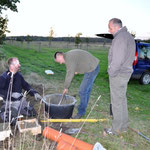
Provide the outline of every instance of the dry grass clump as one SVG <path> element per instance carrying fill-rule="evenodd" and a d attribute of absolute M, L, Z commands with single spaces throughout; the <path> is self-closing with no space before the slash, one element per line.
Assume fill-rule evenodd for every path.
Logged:
<path fill-rule="evenodd" d="M 36 73 L 32 72 L 31 73 L 24 76 L 27 82 L 34 85 L 38 85 L 43 84 L 43 83 L 45 79 L 42 79 L 42 77 Z"/>
<path fill-rule="evenodd" d="M 61 90 L 60 92 L 60 85 L 59 83 L 55 83 L 57 82 L 52 80 L 53 79 L 48 80 L 44 79 L 45 78 L 41 76 L 36 73 L 33 72 L 24 76 L 27 82 L 34 87 L 36 87 L 34 88 L 41 91 L 37 91 L 44 95 L 46 94 L 57 93 L 62 92 Z M 61 89 L 63 89 L 63 85 L 62 83 L 62 87 Z"/>

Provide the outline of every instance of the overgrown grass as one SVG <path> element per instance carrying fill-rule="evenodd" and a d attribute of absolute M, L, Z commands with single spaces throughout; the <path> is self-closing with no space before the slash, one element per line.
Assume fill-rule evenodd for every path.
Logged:
<path fill-rule="evenodd" d="M 78 138 L 82 140 L 91 144 L 95 144 L 96 142 L 100 142 L 106 149 L 111 150 L 150 150 L 150 144 L 143 138 L 136 133 L 130 130 L 128 132 L 118 136 L 104 136 L 103 131 L 104 127 L 110 127 L 112 119 L 109 115 L 109 109 L 110 97 L 108 77 L 107 70 L 107 57 L 108 49 L 100 49 L 98 50 L 88 50 L 95 56 L 100 59 L 100 72 L 95 82 L 91 95 L 87 111 L 86 116 L 88 115 L 92 107 L 96 101 L 99 95 L 101 95 L 101 98 L 96 105 L 91 113 L 90 118 L 105 118 L 109 120 L 108 122 L 88 123 L 85 124 L 82 130 L 82 134 L 79 134 Z M 5 54 L 7 58 L 13 56 L 18 57 L 21 63 L 22 67 L 22 74 L 26 75 L 32 72 L 36 72 L 37 73 L 44 78 L 49 82 L 56 83 L 59 88 L 60 85 L 59 92 L 63 90 L 63 84 L 65 76 L 65 65 L 61 65 L 53 61 L 53 56 L 57 49 L 49 49 L 43 48 L 39 53 L 37 50 L 20 48 L 8 45 L 4 45 L 0 50 Z M 129 120 L 129 126 L 141 132 L 145 135 L 150 138 L 150 85 L 140 85 L 137 80 L 130 80 L 128 87 L 127 98 L 128 98 Z M 76 75 L 73 80 L 71 86 L 69 90 L 69 95 L 78 94 L 78 89 L 81 81 L 84 75 Z M 49 69 L 53 70 L 55 74 L 53 76 L 49 76 L 44 73 L 45 69 Z M 68 50 L 62 49 L 58 49 L 64 52 Z M 78 102 L 79 104 L 79 97 L 77 97 Z"/>

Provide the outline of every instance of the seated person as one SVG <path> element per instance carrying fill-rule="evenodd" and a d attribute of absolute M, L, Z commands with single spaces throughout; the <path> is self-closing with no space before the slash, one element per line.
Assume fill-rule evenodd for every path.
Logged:
<path fill-rule="evenodd" d="M 5 72 L 0 75 L 0 99 L 3 100 L 3 104 L 0 110 L 0 115 L 1 119 L 5 122 L 11 122 L 9 123 L 17 122 L 14 120 L 17 120 L 18 116 L 21 115 L 31 116 L 36 114 L 36 113 L 33 107 L 26 101 L 26 97 L 24 95 L 23 97 L 22 91 L 23 89 L 32 96 L 34 96 L 36 100 L 41 99 L 43 98 L 38 94 L 38 92 L 31 87 L 24 79 L 22 75 L 19 71 L 19 70 L 21 66 L 19 62 L 18 58 L 14 57 L 8 59 L 8 67 L 9 67 L 8 71 Z M 11 114 L 11 117 L 8 116 Z"/>

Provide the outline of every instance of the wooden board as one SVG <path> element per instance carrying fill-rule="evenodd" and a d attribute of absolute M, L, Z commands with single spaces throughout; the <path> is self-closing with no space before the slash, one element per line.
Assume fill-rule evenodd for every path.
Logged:
<path fill-rule="evenodd" d="M 20 131 L 21 133 L 30 131 L 33 135 L 36 135 L 41 133 L 41 127 L 38 123 L 37 119 L 31 119 L 27 120 L 18 121 L 17 125 L 18 124 L 19 133 Z"/>

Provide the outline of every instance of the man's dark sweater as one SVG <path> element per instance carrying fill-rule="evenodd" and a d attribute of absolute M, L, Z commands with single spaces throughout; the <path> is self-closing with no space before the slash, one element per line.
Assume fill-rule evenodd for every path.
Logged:
<path fill-rule="evenodd" d="M 88 52 L 83 50 L 75 49 L 73 50 L 71 50 L 65 53 L 64 54 L 65 63 L 67 71 L 65 81 L 64 87 L 67 89 L 68 89 L 70 85 L 75 73 L 83 74 L 88 72 L 92 72 L 97 67 L 99 63 L 99 60 L 94 56 Z"/>
<path fill-rule="evenodd" d="M 31 96 L 34 96 L 34 93 L 37 93 L 24 79 L 21 73 L 19 72 L 18 72 L 13 76 L 12 91 L 13 92 L 22 93 L 22 89 L 26 90 L 27 91 L 28 91 Z M 9 86 L 10 84 L 11 77 L 11 73 L 8 71 L 5 72 L 0 75 L 0 97 L 1 95 L 4 99 L 5 100 L 6 100 Z M 13 101 L 13 98 L 12 99 Z"/>

